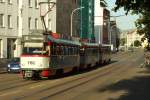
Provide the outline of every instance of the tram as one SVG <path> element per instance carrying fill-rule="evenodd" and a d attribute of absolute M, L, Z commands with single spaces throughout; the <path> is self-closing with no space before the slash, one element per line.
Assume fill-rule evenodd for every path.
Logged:
<path fill-rule="evenodd" d="M 103 47 L 98 44 L 94 43 L 87 43 L 76 41 L 53 37 L 53 35 L 48 35 L 47 38 L 47 42 L 45 42 L 38 40 L 34 40 L 24 41 L 23 44 L 23 52 L 21 56 L 21 70 L 23 78 L 30 78 L 32 79 L 37 78 L 41 78 L 45 77 L 47 78 L 53 75 L 61 74 L 69 72 L 75 70 L 84 69 L 90 67 L 92 67 L 99 64 L 105 63 L 110 61 L 110 56 L 108 56 L 110 51 L 108 47 L 109 46 L 103 46 Z"/>

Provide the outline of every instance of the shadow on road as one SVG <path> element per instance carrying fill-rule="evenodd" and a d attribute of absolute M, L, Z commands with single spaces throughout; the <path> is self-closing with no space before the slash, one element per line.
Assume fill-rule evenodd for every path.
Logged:
<path fill-rule="evenodd" d="M 83 69 L 76 71 L 71 72 L 58 75 L 56 75 L 49 77 L 49 79 L 54 80 L 54 79 L 58 79 L 71 76 L 77 75 L 89 72 L 97 69 L 103 67 L 105 67 L 110 64 L 116 63 L 118 61 L 111 61 L 108 63 L 103 64 L 99 65 L 96 65 L 96 66 L 84 69 Z"/>
<path fill-rule="evenodd" d="M 114 93 L 116 92 L 116 93 L 122 90 L 128 91 L 127 92 L 123 94 L 117 99 L 110 98 L 109 100 L 150 100 L 150 75 L 148 75 L 146 76 L 136 77 L 132 79 L 127 80 L 123 80 L 111 85 L 110 85 L 98 90 L 98 92 L 103 92 L 110 91 Z M 142 72 L 142 73 L 146 73 L 144 72 Z M 147 70 L 146 72 L 147 73 Z"/>

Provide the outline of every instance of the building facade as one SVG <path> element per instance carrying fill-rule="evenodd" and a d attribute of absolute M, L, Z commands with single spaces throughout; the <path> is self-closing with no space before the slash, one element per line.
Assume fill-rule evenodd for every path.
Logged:
<path fill-rule="evenodd" d="M 6 58 L 19 57 L 22 52 L 22 48 L 21 41 L 22 36 L 32 34 L 37 34 L 41 33 L 44 29 L 43 23 L 40 16 L 42 12 L 46 13 L 48 12 L 52 5 L 47 3 L 44 4 L 44 8 L 43 9 L 39 4 L 39 2 L 48 2 L 47 0 L 0 0 L 0 48 L 0 58 Z M 71 22 L 71 15 L 72 11 L 78 7 L 80 6 L 78 4 L 79 0 L 50 0 L 48 1 L 57 3 L 57 7 L 56 4 L 51 11 L 44 17 L 45 24 L 47 29 L 55 33 L 63 34 L 65 36 L 70 36 Z M 73 36 L 76 37 L 80 37 L 80 24 L 79 26 L 80 21 L 79 19 L 80 11 L 74 14 L 73 19 Z M 42 11 L 41 11 L 41 7 L 42 9 Z"/>
<path fill-rule="evenodd" d="M 109 9 L 108 11 L 105 7 L 101 7 L 100 4 L 100 0 L 95 0 L 95 10 L 94 19 L 95 23 L 94 24 L 95 32 L 96 42 L 100 44 L 110 44 L 110 29 L 109 31 L 110 27 L 110 14 Z"/>
<path fill-rule="evenodd" d="M 79 0 L 79 6 L 81 7 L 85 7 L 81 10 L 80 15 L 80 37 L 83 39 L 87 39 L 91 42 L 95 42 L 94 27 L 94 9 L 95 11 L 94 6 L 95 8 L 94 1 L 96 0 Z"/>
<path fill-rule="evenodd" d="M 77 8 L 84 7 L 84 8 L 75 12 L 73 16 L 72 25 L 73 32 L 72 35 L 74 37 L 86 39 L 91 40 L 89 41 L 95 40 L 94 31 L 94 0 L 0 0 L 0 52 L 0 58 L 8 58 L 19 57 L 22 52 L 22 48 L 21 39 L 24 35 L 35 34 L 40 34 L 44 29 L 43 23 L 41 20 L 41 14 L 42 12 L 46 13 L 52 5 L 47 5 L 49 4 L 45 3 L 41 11 L 41 5 L 39 5 L 39 2 L 55 2 L 56 4 L 50 12 L 44 17 L 46 28 L 46 29 L 51 31 L 55 33 L 62 34 L 65 36 L 70 36 L 71 34 L 71 15 L 73 11 Z"/>
<path fill-rule="evenodd" d="M 7 58 L 14 57 L 17 53 L 16 49 L 16 45 L 18 34 L 18 27 L 19 29 L 18 20 L 18 1 L 16 0 L 0 0 L 0 58 Z"/>
<path fill-rule="evenodd" d="M 137 41 L 141 41 L 141 40 L 143 37 L 143 35 L 141 35 L 137 34 L 137 30 L 133 30 L 133 31 L 127 33 L 127 47 L 129 48 L 130 47 L 134 47 L 134 41 L 139 40 Z"/>
<path fill-rule="evenodd" d="M 117 27 L 116 20 L 111 20 L 110 23 L 110 38 L 111 50 L 114 52 L 118 51 L 118 50 L 120 43 L 120 29 Z"/>
<path fill-rule="evenodd" d="M 57 33 L 63 34 L 64 35 L 69 36 L 71 35 L 71 15 L 72 11 L 78 7 L 78 1 L 76 0 L 57 0 L 56 3 L 57 3 L 56 8 L 56 29 Z M 74 37 L 79 37 L 79 33 L 78 26 L 77 26 L 79 22 L 78 21 L 78 16 L 79 12 L 76 12 L 73 14 L 72 27 L 73 25 L 72 30 L 73 33 L 72 34 Z"/>
<path fill-rule="evenodd" d="M 30 32 L 31 34 L 33 30 L 42 30 L 43 28 L 41 22 L 40 16 L 39 3 L 38 5 L 39 0 L 0 0 L 0 37 L 0 58 L 8 58 L 19 57 L 21 53 L 22 50 L 21 49 L 20 38 L 24 35 L 28 35 Z"/>

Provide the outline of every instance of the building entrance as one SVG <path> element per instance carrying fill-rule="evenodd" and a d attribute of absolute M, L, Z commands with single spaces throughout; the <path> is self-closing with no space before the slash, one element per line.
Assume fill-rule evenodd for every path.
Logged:
<path fill-rule="evenodd" d="M 13 58 L 14 56 L 14 52 L 16 48 L 15 47 L 15 43 L 16 39 L 8 38 L 7 41 L 7 58 Z"/>

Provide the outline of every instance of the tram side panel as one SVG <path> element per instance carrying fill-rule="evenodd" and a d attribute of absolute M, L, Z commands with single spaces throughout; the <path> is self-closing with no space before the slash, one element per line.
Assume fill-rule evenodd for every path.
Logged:
<path fill-rule="evenodd" d="M 85 68 L 91 66 L 96 66 L 94 65 L 98 64 L 99 60 L 99 48 L 97 47 L 98 48 L 93 47 L 95 48 L 91 47 L 85 47 L 87 48 L 82 48 L 80 51 L 80 65 L 82 69 L 82 67 Z"/>
<path fill-rule="evenodd" d="M 80 65 L 80 58 L 79 53 L 78 46 L 60 45 L 62 46 L 55 44 L 54 44 L 52 48 L 51 60 L 50 65 L 54 70 L 56 70 L 61 69 L 65 71 L 65 70 L 70 69 L 71 69 Z"/>
<path fill-rule="evenodd" d="M 102 59 L 101 57 L 102 61 L 102 64 L 109 63 L 111 59 L 111 51 L 110 46 L 103 46 L 101 47 Z"/>

